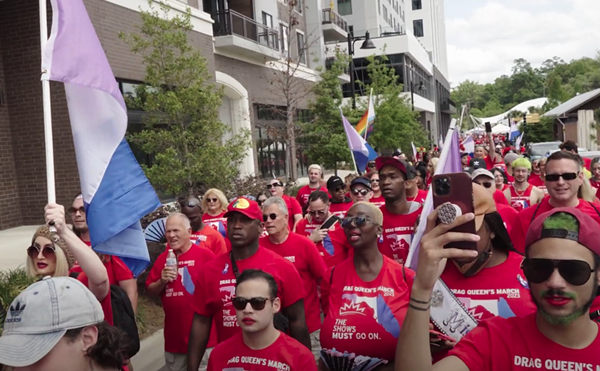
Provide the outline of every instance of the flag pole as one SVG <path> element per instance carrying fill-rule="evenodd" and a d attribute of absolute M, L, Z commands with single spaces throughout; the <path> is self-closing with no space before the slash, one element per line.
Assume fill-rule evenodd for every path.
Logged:
<path fill-rule="evenodd" d="M 53 140 L 51 107 L 50 86 L 48 71 L 43 69 L 41 77 L 42 87 L 44 129 L 45 139 L 46 168 L 47 182 L 47 189 L 48 203 L 56 203 L 55 178 L 54 166 L 53 145 Z M 43 59 L 44 52 L 48 39 L 47 10 L 47 5 L 46 0 L 39 0 L 40 34 L 41 58 Z"/>
<path fill-rule="evenodd" d="M 346 132 L 346 136 L 348 143 L 350 152 L 352 160 L 353 160 L 354 167 L 357 174 L 359 174 L 357 167 L 355 158 L 351 148 L 350 147 L 350 143 L 348 138 L 348 134 Z M 340 108 L 340 113 L 342 117 L 342 120 L 344 120 L 344 117 L 343 112 L 341 106 Z"/>

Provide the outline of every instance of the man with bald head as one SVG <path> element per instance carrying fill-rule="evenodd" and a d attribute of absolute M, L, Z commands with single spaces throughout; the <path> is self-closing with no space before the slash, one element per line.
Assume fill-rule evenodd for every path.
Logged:
<path fill-rule="evenodd" d="M 165 357 L 166 369 L 170 371 L 186 370 L 187 362 L 187 353 L 189 333 L 194 313 L 191 305 L 197 276 L 208 262 L 214 259 L 215 255 L 207 249 L 194 244 L 190 240 L 191 228 L 190 221 L 183 213 L 171 213 L 167 219 L 166 226 L 167 249 L 157 258 L 147 279 L 146 284 L 148 294 L 160 297 L 165 315 L 164 335 L 165 341 Z M 177 271 L 165 265 L 169 250 L 173 251 L 177 258 Z"/>

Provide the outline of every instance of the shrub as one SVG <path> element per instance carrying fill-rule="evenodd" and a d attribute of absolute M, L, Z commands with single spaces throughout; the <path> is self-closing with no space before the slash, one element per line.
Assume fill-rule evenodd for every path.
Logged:
<path fill-rule="evenodd" d="M 0 336 L 2 331 L 5 317 L 6 317 L 6 310 L 19 293 L 35 281 L 35 280 L 27 277 L 24 268 L 18 268 L 14 270 L 0 271 Z"/>

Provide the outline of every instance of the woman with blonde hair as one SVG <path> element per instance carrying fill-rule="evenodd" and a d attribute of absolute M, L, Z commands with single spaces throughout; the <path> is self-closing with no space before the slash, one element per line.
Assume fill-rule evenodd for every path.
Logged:
<path fill-rule="evenodd" d="M 54 233 L 50 232 L 49 227 L 44 225 L 38 228 L 35 232 L 32 238 L 31 245 L 27 249 L 27 257 L 25 266 L 26 274 L 30 278 L 49 276 L 61 277 L 69 275 L 69 271 L 74 262 L 72 257 L 67 248 L 64 240 Z"/>
<path fill-rule="evenodd" d="M 429 161 L 427 165 L 427 173 L 425 181 L 426 189 L 429 189 L 430 183 L 431 185 L 432 178 L 435 174 L 435 171 L 437 167 L 440 158 L 434 157 L 429 160 Z"/>
<path fill-rule="evenodd" d="M 202 216 L 202 221 L 206 224 L 219 231 L 219 223 L 221 223 L 226 231 L 226 220 L 228 219 L 223 216 L 227 210 L 229 203 L 224 193 L 220 189 L 212 188 L 205 192 L 202 201 L 202 209 L 204 213 Z"/>

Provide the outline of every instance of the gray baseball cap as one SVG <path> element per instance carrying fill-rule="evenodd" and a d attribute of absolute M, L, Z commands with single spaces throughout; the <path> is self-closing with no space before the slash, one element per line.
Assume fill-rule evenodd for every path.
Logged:
<path fill-rule="evenodd" d="M 102 322 L 104 318 L 102 307 L 96 298 L 80 281 L 67 277 L 48 277 L 41 280 L 31 285 L 21 292 L 8 308 L 3 331 L 0 341 L 0 363 L 12 367 L 22 367 L 31 365 L 37 362 L 50 352 L 68 330 L 81 328 Z"/>
<path fill-rule="evenodd" d="M 493 180 L 495 179 L 494 175 L 488 170 L 486 169 L 481 168 L 474 170 L 471 174 L 471 179 L 474 179 L 480 176 L 485 176 Z"/>

